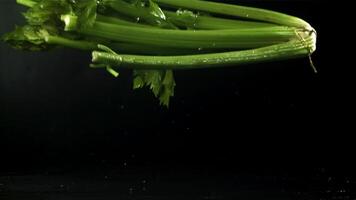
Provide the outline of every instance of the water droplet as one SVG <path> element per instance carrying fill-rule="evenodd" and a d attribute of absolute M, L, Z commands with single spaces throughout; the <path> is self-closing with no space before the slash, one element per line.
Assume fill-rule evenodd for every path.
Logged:
<path fill-rule="evenodd" d="M 132 195 L 134 190 L 131 186 L 129 189 L 129 194 Z"/>

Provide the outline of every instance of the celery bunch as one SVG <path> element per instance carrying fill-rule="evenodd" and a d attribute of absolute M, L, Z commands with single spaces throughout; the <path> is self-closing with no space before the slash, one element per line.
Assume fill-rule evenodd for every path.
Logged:
<path fill-rule="evenodd" d="M 17 0 L 17 3 L 28 7 L 27 11 L 23 14 L 27 21 L 26 25 L 17 28 L 12 32 L 3 36 L 3 40 L 10 44 L 17 49 L 35 51 L 47 50 L 59 46 L 75 48 L 92 52 L 92 62 L 91 67 L 105 69 L 115 77 L 120 74 L 116 71 L 120 68 L 133 68 L 133 89 L 149 86 L 162 105 L 168 106 L 170 98 L 174 95 L 175 84 L 173 70 L 228 66 L 287 59 L 309 56 L 316 50 L 316 32 L 308 23 L 299 18 L 281 13 L 263 9 L 199 0 Z"/>

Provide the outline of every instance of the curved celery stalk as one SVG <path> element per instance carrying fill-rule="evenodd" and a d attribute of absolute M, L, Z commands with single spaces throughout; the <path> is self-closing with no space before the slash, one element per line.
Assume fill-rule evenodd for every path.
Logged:
<path fill-rule="evenodd" d="M 287 59 L 306 56 L 307 56 L 316 49 L 315 44 L 316 37 L 314 33 L 303 33 L 306 39 L 302 41 L 297 39 L 288 42 L 255 49 L 239 51 L 196 55 L 180 56 L 148 56 L 126 55 L 120 55 L 112 52 L 96 51 L 92 52 L 92 61 L 95 63 L 102 63 L 118 67 L 140 69 L 196 69 L 203 68 L 227 66 L 262 62 Z"/>

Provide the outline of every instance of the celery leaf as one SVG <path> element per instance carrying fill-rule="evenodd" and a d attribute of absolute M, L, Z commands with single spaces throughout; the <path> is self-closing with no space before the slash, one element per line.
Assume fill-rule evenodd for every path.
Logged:
<path fill-rule="evenodd" d="M 142 88 L 145 86 L 149 87 L 152 91 L 155 97 L 159 98 L 160 102 L 160 104 L 168 107 L 169 105 L 170 97 L 174 96 L 175 81 L 174 79 L 172 70 L 134 70 L 134 74 L 133 87 L 135 89 Z"/>

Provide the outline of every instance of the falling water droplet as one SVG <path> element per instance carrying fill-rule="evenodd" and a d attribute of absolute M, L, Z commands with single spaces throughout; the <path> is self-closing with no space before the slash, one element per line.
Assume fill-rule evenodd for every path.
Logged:
<path fill-rule="evenodd" d="M 341 193 L 346 193 L 346 190 L 344 189 L 342 189 L 337 192 Z"/>
<path fill-rule="evenodd" d="M 146 180 L 142 180 L 142 191 L 147 191 L 147 189 L 146 185 L 147 181 Z"/>
<path fill-rule="evenodd" d="M 129 194 L 132 195 L 134 190 L 131 186 L 129 189 Z"/>

